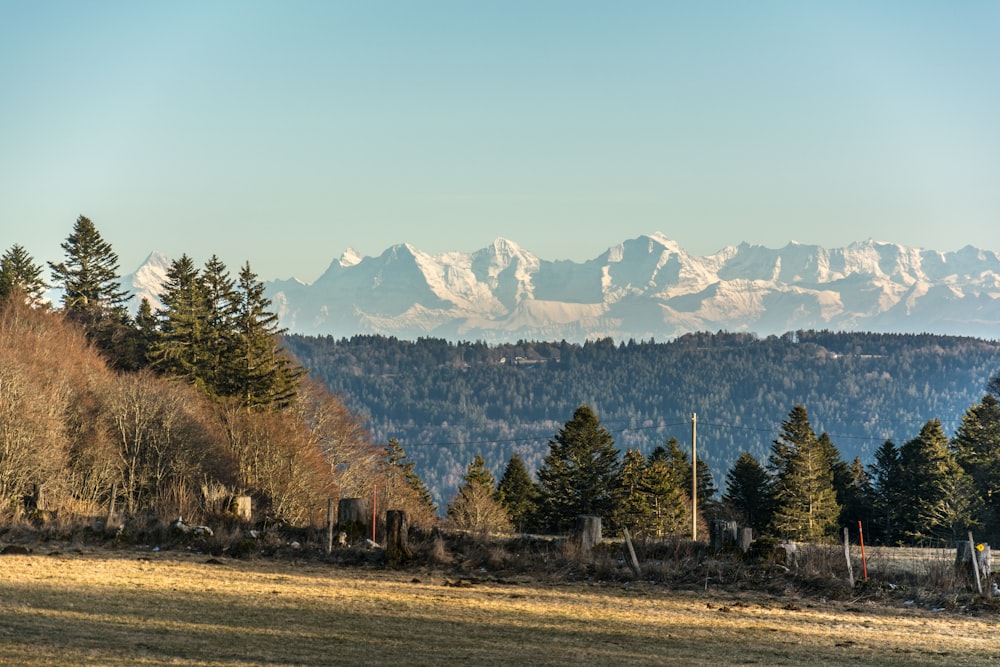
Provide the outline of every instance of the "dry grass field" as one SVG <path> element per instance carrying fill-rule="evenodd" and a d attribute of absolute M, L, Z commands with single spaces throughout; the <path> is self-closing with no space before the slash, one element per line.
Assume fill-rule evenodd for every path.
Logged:
<path fill-rule="evenodd" d="M 548 666 L 615 665 L 987 665 L 1000 660 L 1000 635 L 995 614 L 979 616 L 907 606 L 783 598 L 712 591 L 678 592 L 659 585 L 569 583 L 531 579 L 456 579 L 444 572 L 340 567 L 317 562 L 218 559 L 189 552 L 114 551 L 95 548 L 44 554 L 0 556 L 0 664 L 34 667 L 45 665 L 381 665 Z"/>

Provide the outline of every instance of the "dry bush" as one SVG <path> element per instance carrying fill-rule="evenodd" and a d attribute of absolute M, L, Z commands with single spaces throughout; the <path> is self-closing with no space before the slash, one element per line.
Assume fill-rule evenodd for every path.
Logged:
<path fill-rule="evenodd" d="M 334 481 L 341 497 L 363 497 L 369 493 L 383 453 L 381 449 L 373 445 L 370 432 L 364 427 L 364 418 L 351 412 L 341 400 L 315 381 L 307 380 L 302 383 L 294 410 L 306 427 L 314 443 L 323 453 L 330 467 Z"/>
<path fill-rule="evenodd" d="M 103 414 L 117 445 L 119 492 L 126 512 L 133 516 L 143 512 L 152 512 L 165 520 L 182 516 L 200 518 L 200 504 L 196 491 L 205 477 L 230 482 L 234 471 L 230 454 L 222 435 L 206 406 L 206 400 L 191 387 L 176 380 L 157 377 L 146 371 L 118 376 L 107 396 Z"/>
<path fill-rule="evenodd" d="M 329 465 L 305 423 L 294 412 L 262 411 L 251 410 L 229 403 L 220 412 L 230 449 L 238 466 L 239 486 L 260 494 L 270 517 L 296 526 L 307 525 L 321 525 L 325 519 L 327 499 L 334 495 L 335 489 Z"/>

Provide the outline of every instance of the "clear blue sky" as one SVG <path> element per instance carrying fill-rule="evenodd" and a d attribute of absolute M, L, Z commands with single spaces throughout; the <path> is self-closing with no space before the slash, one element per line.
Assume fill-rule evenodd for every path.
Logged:
<path fill-rule="evenodd" d="M 132 271 L 151 250 L 203 260 L 215 252 L 233 268 L 248 259 L 263 279 L 297 277 L 313 281 L 348 245 L 369 256 L 404 241 L 430 253 L 477 250 L 503 235 L 545 259 L 589 259 L 622 240 L 659 230 L 692 252 L 706 255 L 743 240 L 778 248 L 791 240 L 837 247 L 868 238 L 948 251 L 970 244 L 1000 251 L 1000 2 L 849 1 L 607 2 L 572 0 L 417 2 L 92 1 L 0 0 L 0 247 L 21 243 L 40 263 L 64 258 L 60 248 L 79 213 L 90 217 L 119 254 L 123 274 Z"/>

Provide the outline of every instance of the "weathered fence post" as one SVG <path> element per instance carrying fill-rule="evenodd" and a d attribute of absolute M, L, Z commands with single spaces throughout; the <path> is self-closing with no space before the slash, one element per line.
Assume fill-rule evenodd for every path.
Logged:
<path fill-rule="evenodd" d="M 976 589 L 979 594 L 983 594 L 983 580 L 989 580 L 991 566 L 990 561 L 991 559 L 989 545 L 983 543 L 981 552 L 973 539 L 972 531 L 968 531 L 968 541 L 957 541 L 955 568 L 959 572 L 968 567 L 967 563 L 971 563 L 976 584 Z"/>
<path fill-rule="evenodd" d="M 326 555 L 332 553 L 333 547 L 333 536 L 335 524 L 334 514 L 333 499 L 328 497 L 327 518 L 327 534 Z"/>
<path fill-rule="evenodd" d="M 853 568 L 850 555 L 849 532 L 848 526 L 843 528 L 843 543 L 844 553 L 847 565 L 849 585 L 853 590 L 854 584 Z"/>
<path fill-rule="evenodd" d="M 338 528 L 347 534 L 349 540 L 353 541 L 359 539 L 367 534 L 369 516 L 366 499 L 362 498 L 341 498 L 338 504 Z"/>
<path fill-rule="evenodd" d="M 602 520 L 600 516 L 592 515 L 579 515 L 576 519 L 576 523 L 573 535 L 574 541 L 579 548 L 582 555 L 589 555 L 593 547 L 602 541 Z"/>
<path fill-rule="evenodd" d="M 113 483 L 110 498 L 108 514 L 105 524 L 105 529 L 106 531 L 110 530 L 114 520 L 115 508 L 117 493 L 117 481 Z"/>
<path fill-rule="evenodd" d="M 408 525 L 405 511 L 399 510 L 387 510 L 385 522 L 386 534 L 386 554 L 390 563 L 397 564 L 408 560 L 412 555 L 408 542 Z"/>
<path fill-rule="evenodd" d="M 627 548 L 627 555 L 629 567 L 637 578 L 641 575 L 641 570 L 639 564 L 628 529 L 627 527 L 623 527 L 623 533 L 625 544 Z"/>

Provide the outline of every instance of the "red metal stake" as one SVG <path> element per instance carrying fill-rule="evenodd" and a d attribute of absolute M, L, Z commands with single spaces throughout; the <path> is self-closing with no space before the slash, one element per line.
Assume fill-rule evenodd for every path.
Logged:
<path fill-rule="evenodd" d="M 867 573 L 867 566 L 865 552 L 862 524 L 862 523 L 859 519 L 858 523 L 859 535 L 863 568 L 863 579 L 867 581 L 868 578 Z"/>
<path fill-rule="evenodd" d="M 376 541 L 376 532 L 377 510 L 377 485 L 373 484 L 373 506 L 372 529 L 372 542 L 375 543 Z"/>

